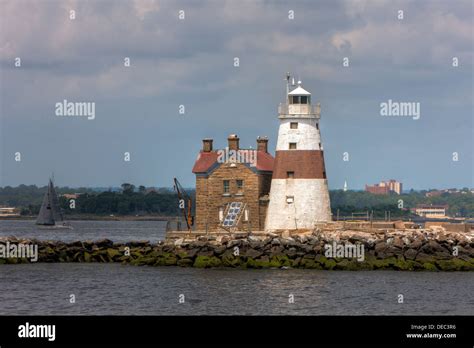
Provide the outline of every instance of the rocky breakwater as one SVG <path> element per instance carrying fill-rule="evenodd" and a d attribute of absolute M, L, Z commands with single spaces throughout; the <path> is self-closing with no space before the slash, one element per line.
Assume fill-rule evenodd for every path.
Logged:
<path fill-rule="evenodd" d="M 197 267 L 201 268 L 222 267 L 245 268 L 298 268 L 328 270 L 373 270 L 386 269 L 415 271 L 419 270 L 434 271 L 474 271 L 474 234 L 468 233 L 448 232 L 441 227 L 421 230 L 412 229 L 400 230 L 321 230 L 291 235 L 288 231 L 281 234 L 226 236 L 210 236 L 193 239 L 179 239 L 165 243 L 152 244 L 147 241 L 140 241 L 125 243 L 114 243 L 110 240 L 90 241 L 80 241 L 69 243 L 54 241 L 23 240 L 14 238 L 0 238 L 0 264 L 32 262 L 29 257 L 5 257 L 1 252 L 12 245 L 38 245 L 37 262 L 115 262 L 134 265 Z"/>

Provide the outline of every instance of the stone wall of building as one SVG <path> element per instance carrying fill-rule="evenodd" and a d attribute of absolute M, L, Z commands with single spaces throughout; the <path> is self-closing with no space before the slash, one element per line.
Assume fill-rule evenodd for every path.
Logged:
<path fill-rule="evenodd" d="M 206 222 L 208 219 L 208 211 L 207 207 L 208 203 L 208 191 L 207 178 L 203 176 L 196 176 L 196 186 L 195 219 L 195 229 L 200 231 L 206 230 Z"/>
<path fill-rule="evenodd" d="M 258 175 L 244 164 L 240 163 L 224 163 L 207 177 L 201 176 L 196 176 L 196 207 L 195 230 L 206 230 L 206 225 L 208 231 L 215 231 L 220 229 L 219 212 L 220 208 L 224 209 L 228 203 L 235 202 L 240 202 L 245 203 L 249 213 L 249 226 L 243 221 L 244 217 L 242 216 L 238 227 L 244 230 L 248 230 L 250 226 L 252 230 L 262 229 L 264 225 L 264 220 L 261 220 L 261 206 L 259 200 L 262 193 L 268 192 L 271 181 L 271 174 Z M 243 180 L 244 183 L 242 195 L 238 193 L 236 180 Z M 229 179 L 230 191 L 228 194 L 224 194 L 223 181 Z"/>

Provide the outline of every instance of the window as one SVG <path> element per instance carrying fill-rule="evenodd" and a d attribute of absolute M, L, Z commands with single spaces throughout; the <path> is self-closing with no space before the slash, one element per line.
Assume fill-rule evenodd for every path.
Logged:
<path fill-rule="evenodd" d="M 240 180 L 236 180 L 236 184 L 238 193 L 243 193 L 243 189 L 244 181 L 239 179 Z"/>
<path fill-rule="evenodd" d="M 287 204 L 291 204 L 294 203 L 294 196 L 286 196 L 286 202 Z"/>
<path fill-rule="evenodd" d="M 319 131 L 319 123 L 316 123 L 316 127 Z"/>
<path fill-rule="evenodd" d="M 297 148 L 296 143 L 289 143 L 289 149 L 291 150 L 292 149 L 296 149 Z"/>
<path fill-rule="evenodd" d="M 225 193 L 229 193 L 230 191 L 229 180 L 223 180 L 223 192 Z"/>
<path fill-rule="evenodd" d="M 290 122 L 290 128 L 293 129 L 298 129 L 298 123 L 296 122 Z"/>
<path fill-rule="evenodd" d="M 294 172 L 292 171 L 288 171 L 287 174 L 287 178 L 294 178 Z"/>
<path fill-rule="evenodd" d="M 308 96 L 290 96 L 289 99 L 289 103 L 292 104 L 309 104 L 310 102 L 310 97 Z"/>

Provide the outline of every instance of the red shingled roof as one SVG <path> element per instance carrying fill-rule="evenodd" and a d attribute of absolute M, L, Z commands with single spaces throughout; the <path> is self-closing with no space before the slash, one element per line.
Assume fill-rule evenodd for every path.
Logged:
<path fill-rule="evenodd" d="M 207 172 L 208 169 L 217 161 L 218 155 L 215 151 L 210 152 L 206 152 L 200 151 L 193 167 L 192 172 L 195 173 L 202 173 Z"/>
<path fill-rule="evenodd" d="M 274 157 L 270 154 L 266 152 L 262 151 L 257 151 L 257 164 L 256 166 L 257 170 L 264 171 L 273 171 L 274 163 Z"/>
<path fill-rule="evenodd" d="M 211 167 L 216 164 L 218 157 L 217 151 L 207 152 L 200 151 L 193 167 L 192 172 L 195 173 L 204 173 L 208 172 Z M 274 159 L 272 155 L 263 151 L 257 151 L 257 158 L 256 169 L 260 171 L 273 171 Z"/>

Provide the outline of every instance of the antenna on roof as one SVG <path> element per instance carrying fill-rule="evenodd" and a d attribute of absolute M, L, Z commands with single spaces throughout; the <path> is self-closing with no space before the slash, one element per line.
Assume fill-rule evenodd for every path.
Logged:
<path fill-rule="evenodd" d="M 288 71 L 286 74 L 286 82 L 287 80 L 286 89 L 286 93 L 288 96 L 289 90 L 289 84 L 290 78 L 290 74 Z"/>

